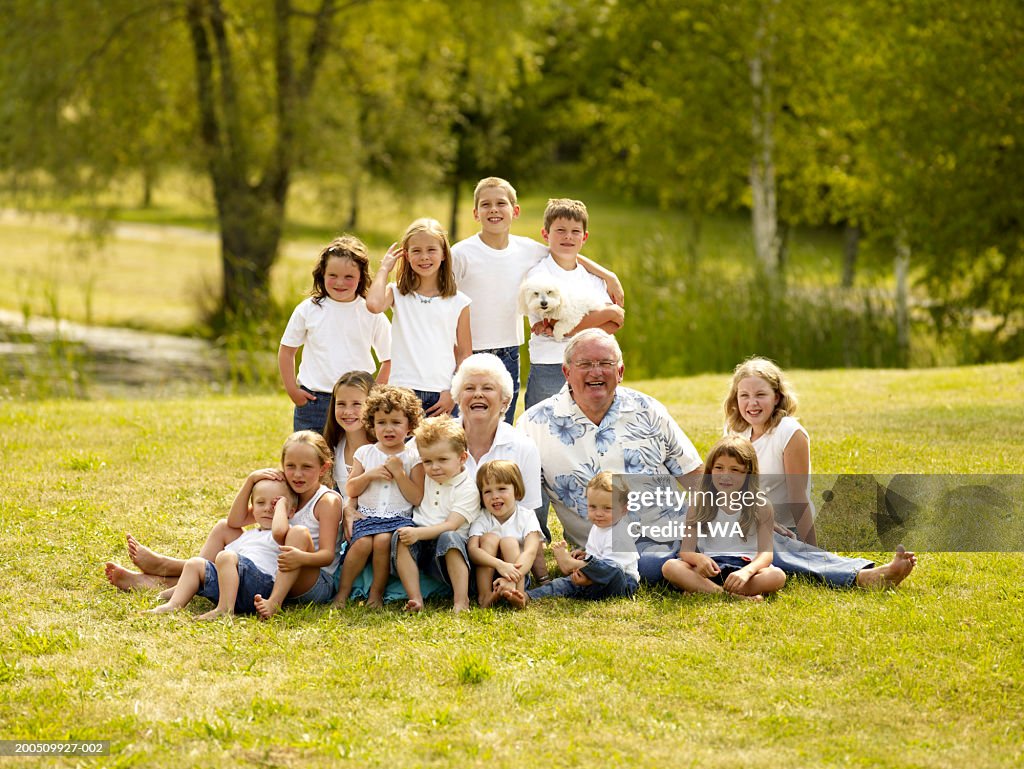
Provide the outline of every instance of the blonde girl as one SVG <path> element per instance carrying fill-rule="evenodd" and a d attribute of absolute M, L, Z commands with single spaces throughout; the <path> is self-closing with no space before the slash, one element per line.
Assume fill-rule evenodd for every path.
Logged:
<path fill-rule="evenodd" d="M 290 527 L 278 561 L 279 572 L 269 597 L 255 596 L 255 606 L 262 619 L 268 619 L 279 611 L 285 600 L 296 603 L 327 603 L 334 597 L 338 582 L 342 539 L 339 534 L 342 512 L 342 496 L 325 483 L 330 483 L 333 454 L 324 437 L 318 432 L 305 430 L 292 433 L 284 443 L 281 460 L 284 479 L 298 497 L 298 508 L 290 522 Z M 258 471 L 249 477 L 282 477 L 277 471 Z"/>
<path fill-rule="evenodd" d="M 469 298 L 457 290 L 451 264 L 451 253 L 446 231 L 435 219 L 421 218 L 409 225 L 400 242 L 389 247 L 367 295 L 367 309 L 378 314 L 391 307 L 393 326 L 393 362 L 390 384 L 412 389 L 420 399 L 427 416 L 453 412 L 454 404 L 450 390 L 454 370 L 472 351 L 470 325 Z M 397 264 L 397 282 L 388 283 L 388 275 Z"/>
<path fill-rule="evenodd" d="M 323 483 L 330 480 L 332 453 L 325 439 L 318 432 L 298 431 L 289 436 L 282 449 L 281 469 L 267 468 L 251 472 L 237 493 L 228 516 L 214 524 L 198 555 L 214 563 L 218 554 L 243 534 L 243 527 L 256 524 L 251 498 L 254 486 L 262 480 L 285 481 L 296 495 L 298 508 L 290 521 L 290 527 L 278 559 L 278 574 L 269 597 L 256 596 L 256 610 L 265 619 L 278 611 L 284 601 L 325 603 L 332 598 L 336 588 L 341 558 L 339 528 L 342 511 L 341 496 Z M 106 563 L 106 575 L 109 582 L 122 590 L 174 587 L 182 574 L 187 561 L 152 551 L 128 533 L 127 542 L 129 557 L 140 571 L 131 571 L 111 562 Z"/>
<path fill-rule="evenodd" d="M 369 395 L 363 407 L 363 422 L 367 431 L 375 435 L 376 443 L 365 445 L 356 450 L 346 486 L 348 498 L 358 498 L 358 517 L 354 523 L 334 604 L 343 607 L 350 595 L 355 579 L 372 557 L 373 576 L 366 605 L 377 608 L 383 605 L 383 596 L 389 576 L 392 533 L 401 527 L 411 525 L 412 508 L 423 500 L 424 470 L 414 447 L 406 446 L 406 440 L 420 422 L 422 414 L 419 400 L 411 390 L 390 385 L 376 387 Z"/>
<path fill-rule="evenodd" d="M 809 498 L 811 465 L 808 433 L 796 419 L 797 397 L 780 367 L 769 359 L 753 357 L 735 367 L 729 393 L 724 403 L 726 433 L 745 437 L 753 443 L 759 461 L 763 487 L 773 505 L 777 523 L 795 533 L 800 540 L 812 545 L 817 545 L 814 523 L 814 510 Z"/>
<path fill-rule="evenodd" d="M 385 384 L 389 378 L 391 349 L 391 328 L 385 316 L 368 311 L 365 298 L 370 284 L 369 260 L 366 247 L 358 238 L 346 235 L 334 240 L 322 250 L 312 273 L 313 285 L 309 297 L 298 305 L 293 312 L 281 340 L 278 355 L 279 370 L 285 390 L 295 405 L 293 430 L 309 429 L 322 432 L 327 418 L 333 385 L 341 373 L 357 370 L 371 372 L 376 370 L 371 348 L 381 363 L 376 380 Z M 295 361 L 298 348 L 303 347 L 302 361 L 296 378 Z"/>
<path fill-rule="evenodd" d="M 728 435 L 712 447 L 704 466 L 704 472 L 694 504 L 687 513 L 688 534 L 683 538 L 678 558 L 665 562 L 661 573 L 672 585 L 687 593 L 725 593 L 757 600 L 780 589 L 787 579 L 782 569 L 772 566 L 773 548 L 773 510 L 759 486 L 757 457 L 750 440 Z"/>

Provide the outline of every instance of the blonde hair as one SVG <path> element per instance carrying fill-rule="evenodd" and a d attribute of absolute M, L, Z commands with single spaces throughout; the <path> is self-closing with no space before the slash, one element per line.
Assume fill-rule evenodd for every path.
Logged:
<path fill-rule="evenodd" d="M 279 483 L 283 485 L 286 490 L 286 494 L 292 510 L 296 509 L 298 505 L 298 495 L 291 487 L 287 481 L 277 481 L 270 478 L 264 478 L 255 482 L 252 487 L 249 497 L 250 504 L 252 503 L 258 486 L 262 483 Z"/>
<path fill-rule="evenodd" d="M 582 224 L 584 232 L 588 232 L 588 212 L 586 206 L 582 201 L 565 198 L 560 199 L 549 199 L 544 212 L 544 230 L 549 230 L 554 220 L 560 218 L 578 222 Z"/>
<path fill-rule="evenodd" d="M 798 403 L 797 397 L 781 368 L 771 360 L 759 357 L 752 357 L 737 365 L 734 370 L 729 393 L 723 404 L 727 429 L 733 432 L 742 432 L 750 426 L 740 415 L 737 398 L 739 383 L 745 378 L 756 377 L 766 381 L 779 398 L 766 424 L 766 432 L 776 428 L 783 417 L 795 415 Z"/>
<path fill-rule="evenodd" d="M 518 205 L 517 200 L 517 194 L 515 189 L 507 180 L 497 177 L 492 176 L 480 180 L 477 184 L 474 190 L 474 210 L 478 207 L 481 193 L 484 189 L 491 188 L 498 188 L 505 194 L 512 206 Z"/>
<path fill-rule="evenodd" d="M 433 446 L 446 440 L 454 450 L 461 453 L 467 451 L 467 440 L 464 429 L 461 424 L 447 415 L 425 418 L 418 428 L 414 432 L 417 448 L 421 450 L 426 447 Z"/>
<path fill-rule="evenodd" d="M 411 223 L 402 236 L 401 243 L 402 250 L 408 250 L 410 238 L 422 232 L 438 239 L 442 245 L 443 260 L 438 270 L 437 283 L 440 297 L 454 297 L 457 290 L 451 262 L 451 250 L 446 231 L 437 219 L 427 218 L 420 218 Z M 397 288 L 403 296 L 418 290 L 420 284 L 420 276 L 415 273 L 406 257 L 398 262 L 396 282 Z"/>
<path fill-rule="evenodd" d="M 593 490 L 606 492 L 610 493 L 614 491 L 614 474 L 610 471 L 602 471 L 594 475 L 587 484 L 586 488 L 588 492 Z"/>
<path fill-rule="evenodd" d="M 373 388 L 368 395 L 363 407 L 362 420 L 367 433 L 376 439 L 374 416 L 379 410 L 388 413 L 395 411 L 403 412 L 408 419 L 410 432 L 415 430 L 420 424 L 422 417 L 422 406 L 419 399 L 412 390 L 405 388 L 389 385 L 380 385 Z"/>
<path fill-rule="evenodd" d="M 747 439 L 740 436 L 726 436 L 719 440 L 710 450 L 703 468 L 703 472 L 698 491 L 694 494 L 695 503 L 690 509 L 686 519 L 688 523 L 712 521 L 716 516 L 719 506 L 712 476 L 712 469 L 716 461 L 723 455 L 729 456 L 743 465 L 746 477 L 742 490 L 743 498 L 751 500 L 750 504 L 745 504 L 740 512 L 740 526 L 744 542 L 755 527 L 757 516 L 757 505 L 754 501 L 757 497 L 759 489 L 759 468 L 756 452 L 752 443 Z"/>
<path fill-rule="evenodd" d="M 508 484 L 512 486 L 516 500 L 521 501 L 525 495 L 525 484 L 520 469 L 516 463 L 508 460 L 493 460 L 484 463 L 479 467 L 476 477 L 476 482 L 481 500 L 481 506 L 483 502 L 483 489 L 488 483 L 497 484 Z"/>
<path fill-rule="evenodd" d="M 286 440 L 282 449 L 281 460 L 283 466 L 288 449 L 296 445 L 306 445 L 313 448 L 321 464 L 320 478 L 321 482 L 329 471 L 334 461 L 333 450 L 321 434 L 311 430 L 300 430 L 292 433 Z"/>

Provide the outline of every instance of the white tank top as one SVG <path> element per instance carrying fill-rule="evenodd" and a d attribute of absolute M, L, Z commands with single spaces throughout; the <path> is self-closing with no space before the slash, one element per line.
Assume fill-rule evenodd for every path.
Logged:
<path fill-rule="evenodd" d="M 310 500 L 297 511 L 290 521 L 290 525 L 295 526 L 299 525 L 304 526 L 309 530 L 315 548 L 319 549 L 320 529 L 320 523 L 314 514 L 314 509 L 319 500 L 327 493 L 334 494 L 339 494 L 327 486 L 321 485 Z M 343 538 L 340 529 L 336 538 L 334 558 L 330 565 L 322 568 L 323 571 L 330 575 L 334 574 L 340 563 L 340 550 Z"/>

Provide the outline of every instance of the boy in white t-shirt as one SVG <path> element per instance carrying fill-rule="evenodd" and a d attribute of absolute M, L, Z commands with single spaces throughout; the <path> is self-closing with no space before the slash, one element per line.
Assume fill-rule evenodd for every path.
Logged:
<path fill-rule="evenodd" d="M 255 613 L 255 595 L 270 595 L 278 569 L 277 559 L 290 527 L 289 521 L 297 506 L 297 496 L 284 480 L 264 479 L 253 484 L 250 496 L 251 509 L 257 528 L 246 531 L 217 554 L 214 562 L 198 557 L 191 558 L 185 564 L 178 582 L 172 590 L 168 602 L 146 612 L 153 614 L 169 613 L 184 608 L 194 596 L 200 595 L 218 603 L 214 609 L 197 617 L 201 621 L 224 615 Z"/>
<path fill-rule="evenodd" d="M 528 272 L 527 278 L 542 275 L 555 281 L 563 291 L 579 296 L 587 294 L 605 306 L 587 313 L 570 335 L 588 328 L 600 328 L 611 334 L 617 332 L 624 324 L 624 310 L 613 302 L 606 289 L 604 282 L 587 272 L 580 261 L 580 250 L 589 237 L 587 208 L 581 201 L 568 199 L 550 199 L 545 210 L 542 234 L 549 247 L 549 255 Z M 530 367 L 525 403 L 527 409 L 560 391 L 566 381 L 562 369 L 564 350 L 570 339 L 555 340 L 552 334 L 552 324 L 532 315 L 530 321 L 532 332 L 529 345 Z"/>
<path fill-rule="evenodd" d="M 470 565 L 467 547 L 469 529 L 480 513 L 479 495 L 474 479 L 464 466 L 468 455 L 465 432 L 458 422 L 446 415 L 425 419 L 414 432 L 416 445 L 424 470 L 424 493 L 421 503 L 414 508 L 412 519 L 414 526 L 400 528 L 395 532 L 392 542 L 393 567 L 408 595 L 405 611 L 418 612 L 424 607 L 420 579 L 421 570 L 450 586 L 454 595 L 454 611 L 459 612 L 469 608 L 469 587 Z"/>
<path fill-rule="evenodd" d="M 528 271 L 548 256 L 548 247 L 527 237 L 510 235 L 512 223 L 520 214 L 516 192 L 508 181 L 495 177 L 481 179 L 474 191 L 474 217 L 481 225 L 480 232 L 452 246 L 452 265 L 458 289 L 471 298 L 474 309 L 470 319 L 474 352 L 490 352 L 502 360 L 513 379 L 513 395 L 506 412 L 506 421 L 512 424 L 520 386 L 519 349 L 524 340 L 522 318 L 517 309 L 518 288 Z M 595 275 L 607 284 L 607 291 L 613 300 L 621 304 L 623 300 L 622 288 L 615 274 L 580 256 L 579 262 L 585 270 Z"/>
<path fill-rule="evenodd" d="M 568 551 L 567 544 L 563 541 L 554 545 L 553 550 L 558 567 L 568 576 L 557 578 L 550 583 L 525 592 L 509 588 L 502 590 L 501 597 L 518 608 L 523 608 L 532 600 L 550 597 L 568 597 L 587 600 L 599 600 L 612 597 L 633 597 L 639 584 L 638 556 L 633 538 L 629 536 L 623 510 L 614 508 L 613 496 L 613 474 L 606 470 L 595 475 L 587 485 L 588 518 L 592 524 L 585 550 Z"/>

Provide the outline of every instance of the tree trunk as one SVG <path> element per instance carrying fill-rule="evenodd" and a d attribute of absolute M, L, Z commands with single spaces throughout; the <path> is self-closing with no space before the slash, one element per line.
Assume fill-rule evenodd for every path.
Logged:
<path fill-rule="evenodd" d="M 452 195 L 451 200 L 449 238 L 449 243 L 455 243 L 458 239 L 457 229 L 459 200 L 460 184 L 460 180 L 457 175 L 452 182 L 451 189 Z"/>
<path fill-rule="evenodd" d="M 229 324 L 258 317 L 270 300 L 270 270 L 275 260 L 282 233 L 284 214 L 284 205 L 274 192 L 261 188 L 254 188 L 242 181 L 229 185 L 221 182 L 215 192 L 221 229 L 221 259 L 223 272 L 222 315 L 217 321 Z"/>
<path fill-rule="evenodd" d="M 771 79 L 772 50 L 774 38 L 768 33 L 777 0 L 770 0 L 768 9 L 761 13 L 755 38 L 757 47 L 749 62 L 749 73 L 752 92 L 752 113 L 751 132 L 754 150 L 750 170 L 750 181 L 752 196 L 752 224 L 756 255 L 768 275 L 777 274 L 780 245 L 777 211 L 777 192 L 774 159 L 774 108 Z"/>
<path fill-rule="evenodd" d="M 350 186 L 350 200 L 349 213 L 345 228 L 347 231 L 353 231 L 357 228 L 359 209 L 360 175 L 356 171 Z"/>
<path fill-rule="evenodd" d="M 894 269 L 896 285 L 895 303 L 896 307 L 897 343 L 899 352 L 900 364 L 905 367 L 909 365 L 910 353 L 909 292 L 909 270 L 911 250 L 904 237 L 899 236 L 896 243 L 896 254 L 894 260 Z"/>
<path fill-rule="evenodd" d="M 847 223 L 844 229 L 842 288 L 850 288 L 854 287 L 856 263 L 858 256 L 861 233 L 859 226 Z"/>

